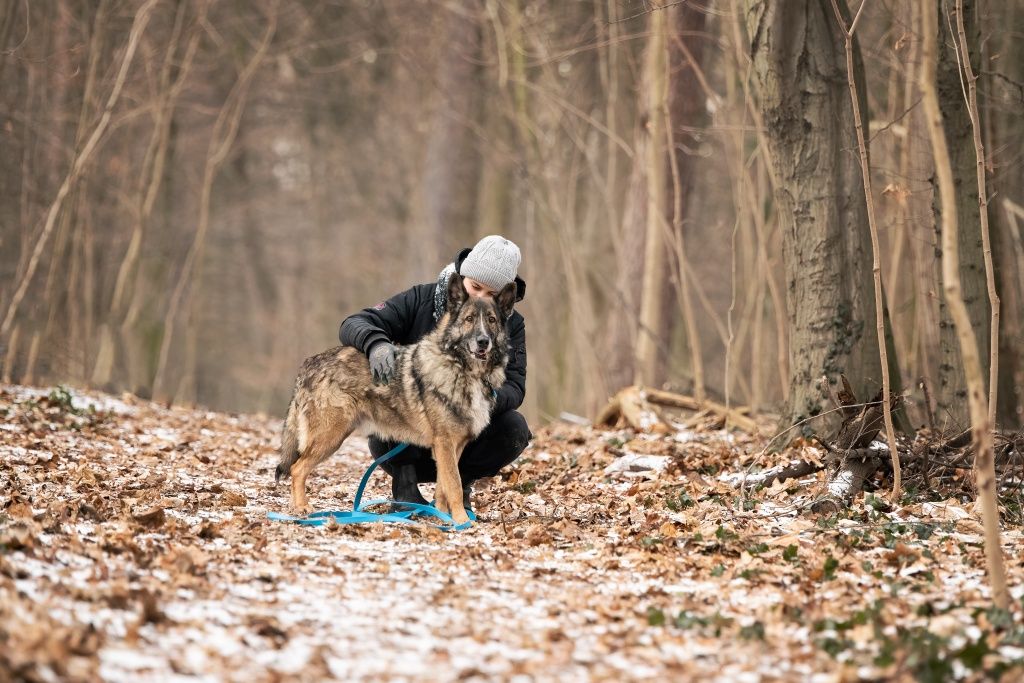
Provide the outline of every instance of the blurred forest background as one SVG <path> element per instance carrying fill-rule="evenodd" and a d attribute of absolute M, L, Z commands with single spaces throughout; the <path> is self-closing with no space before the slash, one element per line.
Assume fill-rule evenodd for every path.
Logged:
<path fill-rule="evenodd" d="M 590 416 L 625 384 L 661 386 L 795 419 L 824 408 L 818 377 L 848 374 L 862 398 L 881 387 L 866 206 L 851 115 L 843 37 L 829 0 L 462 0 L 255 0 L 0 0 L 0 371 L 5 382 L 68 382 L 226 410 L 283 413 L 301 359 L 336 343 L 343 317 L 416 283 L 431 281 L 456 252 L 486 234 L 503 233 L 522 247 L 530 373 L 525 412 L 541 422 L 566 411 Z M 908 393 L 910 422 L 968 426 L 958 344 L 943 300 L 933 159 L 920 94 L 922 1 L 870 0 L 857 24 L 854 45 L 878 230 L 894 386 Z M 1022 299 L 1024 295 L 1024 1 L 964 1 L 967 48 L 977 83 L 996 283 L 1001 299 L 998 414 L 1001 427 L 1021 424 L 1024 378 Z M 967 303 L 986 364 L 990 338 L 975 155 L 952 1 L 926 0 L 939 10 L 938 86 L 958 191 L 961 269 Z"/>

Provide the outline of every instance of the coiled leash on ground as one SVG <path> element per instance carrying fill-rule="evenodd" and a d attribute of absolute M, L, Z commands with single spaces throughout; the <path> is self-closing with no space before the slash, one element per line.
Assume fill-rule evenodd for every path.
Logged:
<path fill-rule="evenodd" d="M 441 511 L 431 504 L 427 505 L 383 499 L 362 503 L 363 493 L 373 471 L 379 466 L 397 455 L 408 446 L 408 443 L 400 443 L 372 463 L 364 473 L 357 489 L 352 511 L 325 511 L 315 512 L 305 517 L 297 517 L 272 511 L 268 512 L 268 519 L 275 521 L 287 521 L 309 526 L 320 526 L 331 521 L 340 524 L 373 523 L 421 524 L 417 517 L 435 517 L 443 523 L 434 525 L 445 531 L 460 531 L 470 527 L 472 521 L 476 521 L 476 515 L 470 510 L 466 510 L 471 522 L 456 524 L 450 515 Z M 365 511 L 368 506 L 387 504 L 402 506 L 407 509 L 386 513 L 376 513 Z"/>

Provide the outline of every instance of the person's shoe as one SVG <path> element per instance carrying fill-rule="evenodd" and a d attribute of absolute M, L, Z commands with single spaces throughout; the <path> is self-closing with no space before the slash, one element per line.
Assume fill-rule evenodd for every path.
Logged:
<path fill-rule="evenodd" d="M 428 503 L 419 489 L 414 465 L 409 464 L 395 467 L 392 476 L 392 500 L 397 503 L 405 502 L 426 505 Z M 407 508 L 400 505 L 392 505 L 393 511 L 400 511 Z"/>

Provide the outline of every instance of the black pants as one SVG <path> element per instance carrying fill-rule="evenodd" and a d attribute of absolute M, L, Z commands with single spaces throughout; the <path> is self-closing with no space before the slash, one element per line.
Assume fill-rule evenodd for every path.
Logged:
<path fill-rule="evenodd" d="M 511 463 L 523 452 L 532 436 L 525 419 L 519 412 L 512 410 L 493 417 L 491 422 L 477 438 L 466 446 L 459 461 L 459 471 L 464 485 L 482 477 L 495 476 L 502 467 Z M 393 476 L 395 466 L 414 464 L 418 482 L 435 482 L 437 474 L 436 465 L 431 454 L 431 449 L 411 445 L 380 467 Z M 398 444 L 371 436 L 368 441 L 371 454 L 375 460 Z"/>

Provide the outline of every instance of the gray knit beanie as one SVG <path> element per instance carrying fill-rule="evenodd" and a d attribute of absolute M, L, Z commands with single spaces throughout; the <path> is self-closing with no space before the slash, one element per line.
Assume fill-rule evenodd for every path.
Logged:
<path fill-rule="evenodd" d="M 477 281 L 493 290 L 498 291 L 515 280 L 521 260 L 520 250 L 513 242 L 497 235 L 489 235 L 478 242 L 462 262 L 460 269 L 460 275 Z"/>

